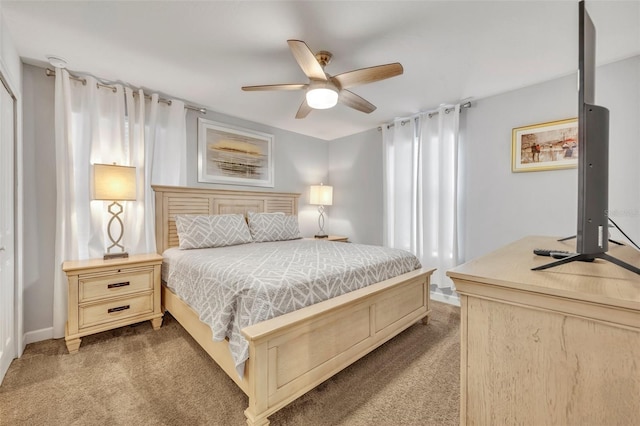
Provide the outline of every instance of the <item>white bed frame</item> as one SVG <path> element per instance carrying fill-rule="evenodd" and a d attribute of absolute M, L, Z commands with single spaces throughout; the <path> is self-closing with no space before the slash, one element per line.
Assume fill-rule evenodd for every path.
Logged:
<path fill-rule="evenodd" d="M 213 342 L 211 328 L 199 320 L 197 314 L 173 292 L 162 285 L 162 306 L 175 318 L 249 397 L 249 407 L 245 410 L 248 426 L 263 426 L 269 424 L 268 416 L 323 382 L 421 319 L 426 325 L 430 311 L 429 284 L 433 269 L 420 269 L 245 328 L 241 331 L 249 343 L 249 358 L 245 365 L 244 377 L 240 378 L 237 373 L 226 342 Z M 153 186 L 155 196 L 157 249 L 160 254 L 170 247 L 178 246 L 178 238 L 175 226 L 175 214 L 215 214 L 280 211 L 297 216 L 299 194 Z"/>

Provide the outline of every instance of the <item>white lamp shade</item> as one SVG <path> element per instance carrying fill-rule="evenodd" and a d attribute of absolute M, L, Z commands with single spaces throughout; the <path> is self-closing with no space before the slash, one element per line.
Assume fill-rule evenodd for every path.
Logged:
<path fill-rule="evenodd" d="M 328 185 L 312 185 L 310 188 L 310 204 L 315 205 L 329 206 L 332 205 L 332 201 L 333 187 Z"/>
<path fill-rule="evenodd" d="M 311 108 L 318 109 L 326 109 L 334 107 L 337 103 L 338 99 L 338 92 L 332 89 L 328 88 L 315 88 L 307 91 L 306 95 L 306 99 L 307 103 Z"/>
<path fill-rule="evenodd" d="M 136 200 L 136 171 L 135 167 L 100 164 L 93 164 L 93 199 L 98 200 L 125 201 Z"/>

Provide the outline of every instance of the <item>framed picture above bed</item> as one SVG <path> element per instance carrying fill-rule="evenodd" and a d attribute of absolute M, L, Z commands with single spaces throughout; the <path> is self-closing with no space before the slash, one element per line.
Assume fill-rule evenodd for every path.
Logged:
<path fill-rule="evenodd" d="M 536 124 L 512 129 L 512 172 L 542 171 L 547 170 L 573 168 L 577 167 L 578 161 L 578 124 L 576 118 Z"/>
<path fill-rule="evenodd" d="M 198 182 L 210 183 L 270 187 L 274 187 L 273 146 L 273 135 L 232 126 L 217 122 L 199 118 L 198 123 Z"/>

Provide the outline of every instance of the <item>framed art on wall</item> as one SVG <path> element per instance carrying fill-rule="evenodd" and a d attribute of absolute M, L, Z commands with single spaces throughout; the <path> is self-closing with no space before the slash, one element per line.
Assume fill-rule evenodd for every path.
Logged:
<path fill-rule="evenodd" d="M 198 122 L 198 182 L 240 185 L 270 187 L 274 187 L 273 152 L 273 135 L 232 126 L 200 118 Z"/>
<path fill-rule="evenodd" d="M 574 118 L 514 128 L 512 132 L 512 172 L 542 171 L 547 170 L 573 168 L 577 167 L 578 161 L 578 120 Z"/>

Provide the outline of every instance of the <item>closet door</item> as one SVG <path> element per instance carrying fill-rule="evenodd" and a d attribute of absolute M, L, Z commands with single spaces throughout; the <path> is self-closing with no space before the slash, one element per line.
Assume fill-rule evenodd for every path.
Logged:
<path fill-rule="evenodd" d="M 15 296 L 14 292 L 15 286 L 15 234 L 14 230 L 15 216 L 15 192 L 14 187 L 15 177 L 14 173 L 15 159 L 15 100 L 4 84 L 0 83 L 0 384 L 12 360 L 16 357 L 15 332 L 15 316 L 14 312 Z"/>

